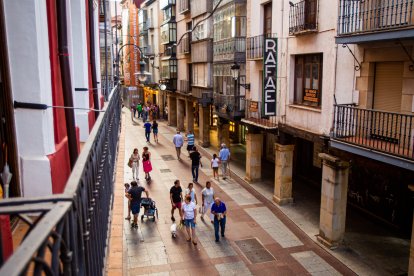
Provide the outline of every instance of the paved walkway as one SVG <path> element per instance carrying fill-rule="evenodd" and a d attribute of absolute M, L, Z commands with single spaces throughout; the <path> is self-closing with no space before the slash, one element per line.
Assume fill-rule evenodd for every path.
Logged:
<path fill-rule="evenodd" d="M 190 161 L 185 152 L 181 162 L 175 158 L 175 150 L 172 144 L 173 130 L 162 123 L 160 125 L 159 144 L 145 142 L 144 131 L 141 122 L 130 120 L 129 111 L 124 109 L 124 131 L 121 137 L 120 153 L 125 148 L 125 159 L 122 153 L 118 159 L 116 188 L 108 268 L 108 275 L 200 275 L 342 275 L 354 275 L 354 273 L 313 241 L 277 208 L 257 192 L 245 188 L 233 179 L 213 181 L 213 186 L 218 196 L 224 200 L 229 209 L 226 231 L 226 238 L 215 244 L 212 224 L 198 220 L 197 229 L 199 244 L 195 246 L 185 241 L 184 231 L 180 231 L 176 239 L 171 239 L 170 228 L 171 223 L 170 214 L 169 189 L 175 179 L 180 179 L 184 189 L 192 179 L 190 169 Z M 130 228 L 128 221 L 124 220 L 127 201 L 123 199 L 121 177 L 126 182 L 132 181 L 132 172 L 126 165 L 128 157 L 135 146 L 141 151 L 146 144 L 150 148 L 154 170 L 151 174 L 153 181 L 148 185 L 140 179 L 139 184 L 147 188 L 151 198 L 155 199 L 160 216 L 156 222 L 145 220 L 140 222 L 138 230 Z M 206 180 L 211 180 L 212 174 L 207 157 L 202 159 L 205 166 L 200 172 L 199 182 L 204 184 Z M 195 189 L 200 198 L 200 192 L 204 185 L 196 185 Z M 119 212 L 121 198 L 123 201 L 124 213 Z M 144 175 L 140 167 L 140 177 L 142 180 Z"/>

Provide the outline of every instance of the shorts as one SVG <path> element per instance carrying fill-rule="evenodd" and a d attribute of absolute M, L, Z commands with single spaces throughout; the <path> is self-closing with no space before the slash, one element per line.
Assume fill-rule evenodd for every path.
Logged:
<path fill-rule="evenodd" d="M 153 132 L 154 134 L 158 134 L 158 129 L 154 129 Z"/>
<path fill-rule="evenodd" d="M 187 151 L 192 151 L 194 146 L 195 145 L 187 145 Z"/>
<path fill-rule="evenodd" d="M 216 172 L 218 172 L 218 167 L 213 167 L 213 171 Z"/>
<path fill-rule="evenodd" d="M 131 211 L 133 215 L 139 214 L 140 208 L 140 206 L 141 208 L 140 203 L 136 202 L 132 203 L 131 201 L 130 209 L 131 207 Z"/>
<path fill-rule="evenodd" d="M 175 207 L 174 208 L 174 209 L 177 208 L 181 209 L 182 203 L 183 202 L 174 202 Z"/>
<path fill-rule="evenodd" d="M 184 225 L 188 228 L 193 228 L 194 230 L 195 226 L 194 219 L 184 219 Z"/>

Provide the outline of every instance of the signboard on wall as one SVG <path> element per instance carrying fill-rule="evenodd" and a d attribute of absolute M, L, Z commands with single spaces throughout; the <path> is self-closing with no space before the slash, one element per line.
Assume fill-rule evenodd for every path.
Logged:
<path fill-rule="evenodd" d="M 262 97 L 263 101 L 262 110 L 262 117 L 272 116 L 276 116 L 276 99 L 277 77 L 277 38 L 265 38 L 264 49 L 263 54 L 264 52 L 263 65 L 264 66 L 263 73 L 263 93 Z"/>

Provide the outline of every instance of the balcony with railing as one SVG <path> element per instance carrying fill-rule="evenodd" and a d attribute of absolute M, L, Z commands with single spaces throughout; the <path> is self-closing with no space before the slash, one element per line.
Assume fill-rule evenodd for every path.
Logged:
<path fill-rule="evenodd" d="M 105 263 L 109 241 L 111 208 L 113 203 L 113 194 L 121 115 L 121 100 L 119 86 L 113 90 L 108 103 L 98 117 L 70 175 L 63 193 L 39 198 L 13 198 L 0 200 L 0 215 L 13 216 L 20 224 L 26 226 L 21 228 L 24 239 L 15 246 L 13 254 L 4 262 L 3 250 L 0 250 L 0 275 L 102 275 L 105 270 Z"/>
<path fill-rule="evenodd" d="M 144 22 L 142 22 L 138 24 L 138 28 L 139 34 L 140 36 L 147 35 L 148 33 L 148 28 L 146 28 L 146 23 Z"/>
<path fill-rule="evenodd" d="M 240 63 L 244 63 L 246 56 L 246 38 L 242 37 L 232 38 L 219 41 L 213 43 L 213 56 L 214 62 L 219 61 L 236 61 Z"/>
<path fill-rule="evenodd" d="M 248 37 L 246 41 L 246 59 L 249 60 L 256 60 L 263 59 L 264 47 L 265 39 L 268 38 L 276 38 L 276 34 L 264 34 L 266 35 L 261 35 L 252 37 Z"/>
<path fill-rule="evenodd" d="M 178 47 L 179 49 L 179 53 L 184 54 L 189 54 L 191 51 L 191 39 L 188 35 L 181 40 L 181 41 Z"/>
<path fill-rule="evenodd" d="M 376 152 L 386 156 L 393 156 L 399 159 L 406 159 L 414 162 L 414 115 L 410 115 L 398 113 L 386 112 L 377 110 L 363 109 L 350 105 L 334 105 L 334 122 L 332 136 L 332 140 L 340 142 L 337 146 L 346 145 L 350 145 L 359 148 L 366 149 L 369 153 Z"/>
<path fill-rule="evenodd" d="M 216 114 L 220 117 L 233 120 L 240 120 L 244 118 L 245 112 L 245 96 L 224 95 L 215 93 L 213 97 L 213 100 Z"/>
<path fill-rule="evenodd" d="M 153 20 L 151 18 L 147 18 L 145 22 L 144 23 L 143 29 L 147 31 L 154 28 Z"/>
<path fill-rule="evenodd" d="M 182 14 L 190 11 L 190 0 L 177 0 L 178 4 L 178 13 Z"/>
<path fill-rule="evenodd" d="M 340 0 L 339 5 L 338 31 L 337 43 L 353 43 L 400 38 L 409 37 L 413 37 L 414 33 L 414 16 L 413 12 L 414 4 L 414 0 L 390 0 L 386 1 L 370 0 L 359 1 L 351 0 Z"/>
<path fill-rule="evenodd" d="M 153 56 L 155 54 L 154 49 L 155 48 L 151 45 L 145 45 L 147 46 L 143 46 L 142 48 L 144 55 L 149 56 Z"/>
<path fill-rule="evenodd" d="M 289 12 L 289 35 L 298 35 L 317 32 L 318 30 L 317 18 L 318 16 L 318 0 L 303 0 L 295 4 L 291 4 Z"/>
<path fill-rule="evenodd" d="M 245 107 L 245 116 L 246 117 L 241 120 L 247 124 L 248 124 L 260 127 L 266 129 L 276 129 L 278 126 L 277 116 L 266 116 L 264 113 L 264 107 L 262 102 L 260 101 L 246 100 Z"/>
<path fill-rule="evenodd" d="M 191 88 L 190 81 L 186 80 L 179 80 L 178 83 L 178 87 L 177 91 L 183 94 L 187 94 L 191 93 Z"/>

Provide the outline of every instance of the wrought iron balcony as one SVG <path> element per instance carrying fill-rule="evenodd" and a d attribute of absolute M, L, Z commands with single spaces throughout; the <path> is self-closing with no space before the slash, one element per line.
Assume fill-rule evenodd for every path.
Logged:
<path fill-rule="evenodd" d="M 187 37 L 184 37 L 178 47 L 179 47 L 179 53 L 184 54 L 189 54 L 191 51 L 191 40 L 189 36 L 185 36 Z"/>
<path fill-rule="evenodd" d="M 275 38 L 277 34 L 264 34 L 266 35 L 261 35 L 247 38 L 246 45 L 247 50 L 246 51 L 246 56 L 247 60 L 252 60 L 261 59 L 263 58 L 264 46 L 265 38 Z"/>
<path fill-rule="evenodd" d="M 244 96 L 224 95 L 218 94 L 214 94 L 214 103 L 215 111 L 218 116 L 229 119 L 236 120 L 240 120 L 244 117 L 245 109 L 245 100 Z"/>
<path fill-rule="evenodd" d="M 70 176 L 63 193 L 41 198 L 22 198 L 4 199 L 0 201 L 0 215 L 14 216 L 19 219 L 22 224 L 26 225 L 23 241 L 15 249 L 13 254 L 3 263 L 5 259 L 0 249 L 0 275 L 102 275 L 105 268 L 105 261 L 107 254 L 111 208 L 113 203 L 113 194 L 117 152 L 118 148 L 121 113 L 120 90 L 118 86 L 112 91 L 109 102 L 97 119 L 88 139 L 84 145 Z M 39 214 L 35 220 L 28 217 L 34 214 Z"/>
<path fill-rule="evenodd" d="M 190 0 L 177 0 L 178 2 L 178 13 L 182 14 L 190 11 Z"/>
<path fill-rule="evenodd" d="M 246 42 L 246 38 L 242 37 L 234 38 L 227 39 L 213 43 L 213 57 L 214 61 L 236 61 L 242 64 L 245 60 Z"/>
<path fill-rule="evenodd" d="M 295 4 L 291 4 L 289 14 L 289 35 L 297 35 L 315 32 L 317 32 L 318 26 L 317 22 L 318 2 L 317 0 L 303 0 Z"/>
<path fill-rule="evenodd" d="M 190 81 L 186 80 L 179 80 L 178 84 L 178 88 L 177 91 L 184 94 L 188 94 L 191 93 L 191 88 Z"/>
<path fill-rule="evenodd" d="M 333 128 L 332 139 L 341 141 L 341 142 L 376 151 L 387 155 L 391 155 L 411 160 L 414 160 L 414 139 L 413 135 L 414 125 L 414 115 L 409 115 L 397 113 L 385 112 L 377 110 L 363 109 L 348 105 L 334 105 L 334 124 Z"/>
<path fill-rule="evenodd" d="M 263 104 L 261 101 L 245 100 L 246 101 L 245 106 L 245 118 L 241 120 L 248 124 L 253 125 L 267 129 L 276 129 L 278 126 L 277 116 L 265 116 L 263 110 Z"/>
<path fill-rule="evenodd" d="M 413 28 L 414 18 L 413 10 L 414 2 L 413 0 L 391 0 L 387 1 L 369 0 L 360 1 L 350 0 L 340 0 L 339 7 L 338 30 L 338 36 L 347 36 L 376 33 L 380 32 L 401 31 Z M 389 36 L 383 34 L 382 39 L 387 39 Z M 346 43 L 346 40 L 339 42 L 342 43 Z M 399 38 L 398 34 L 396 38 Z"/>

